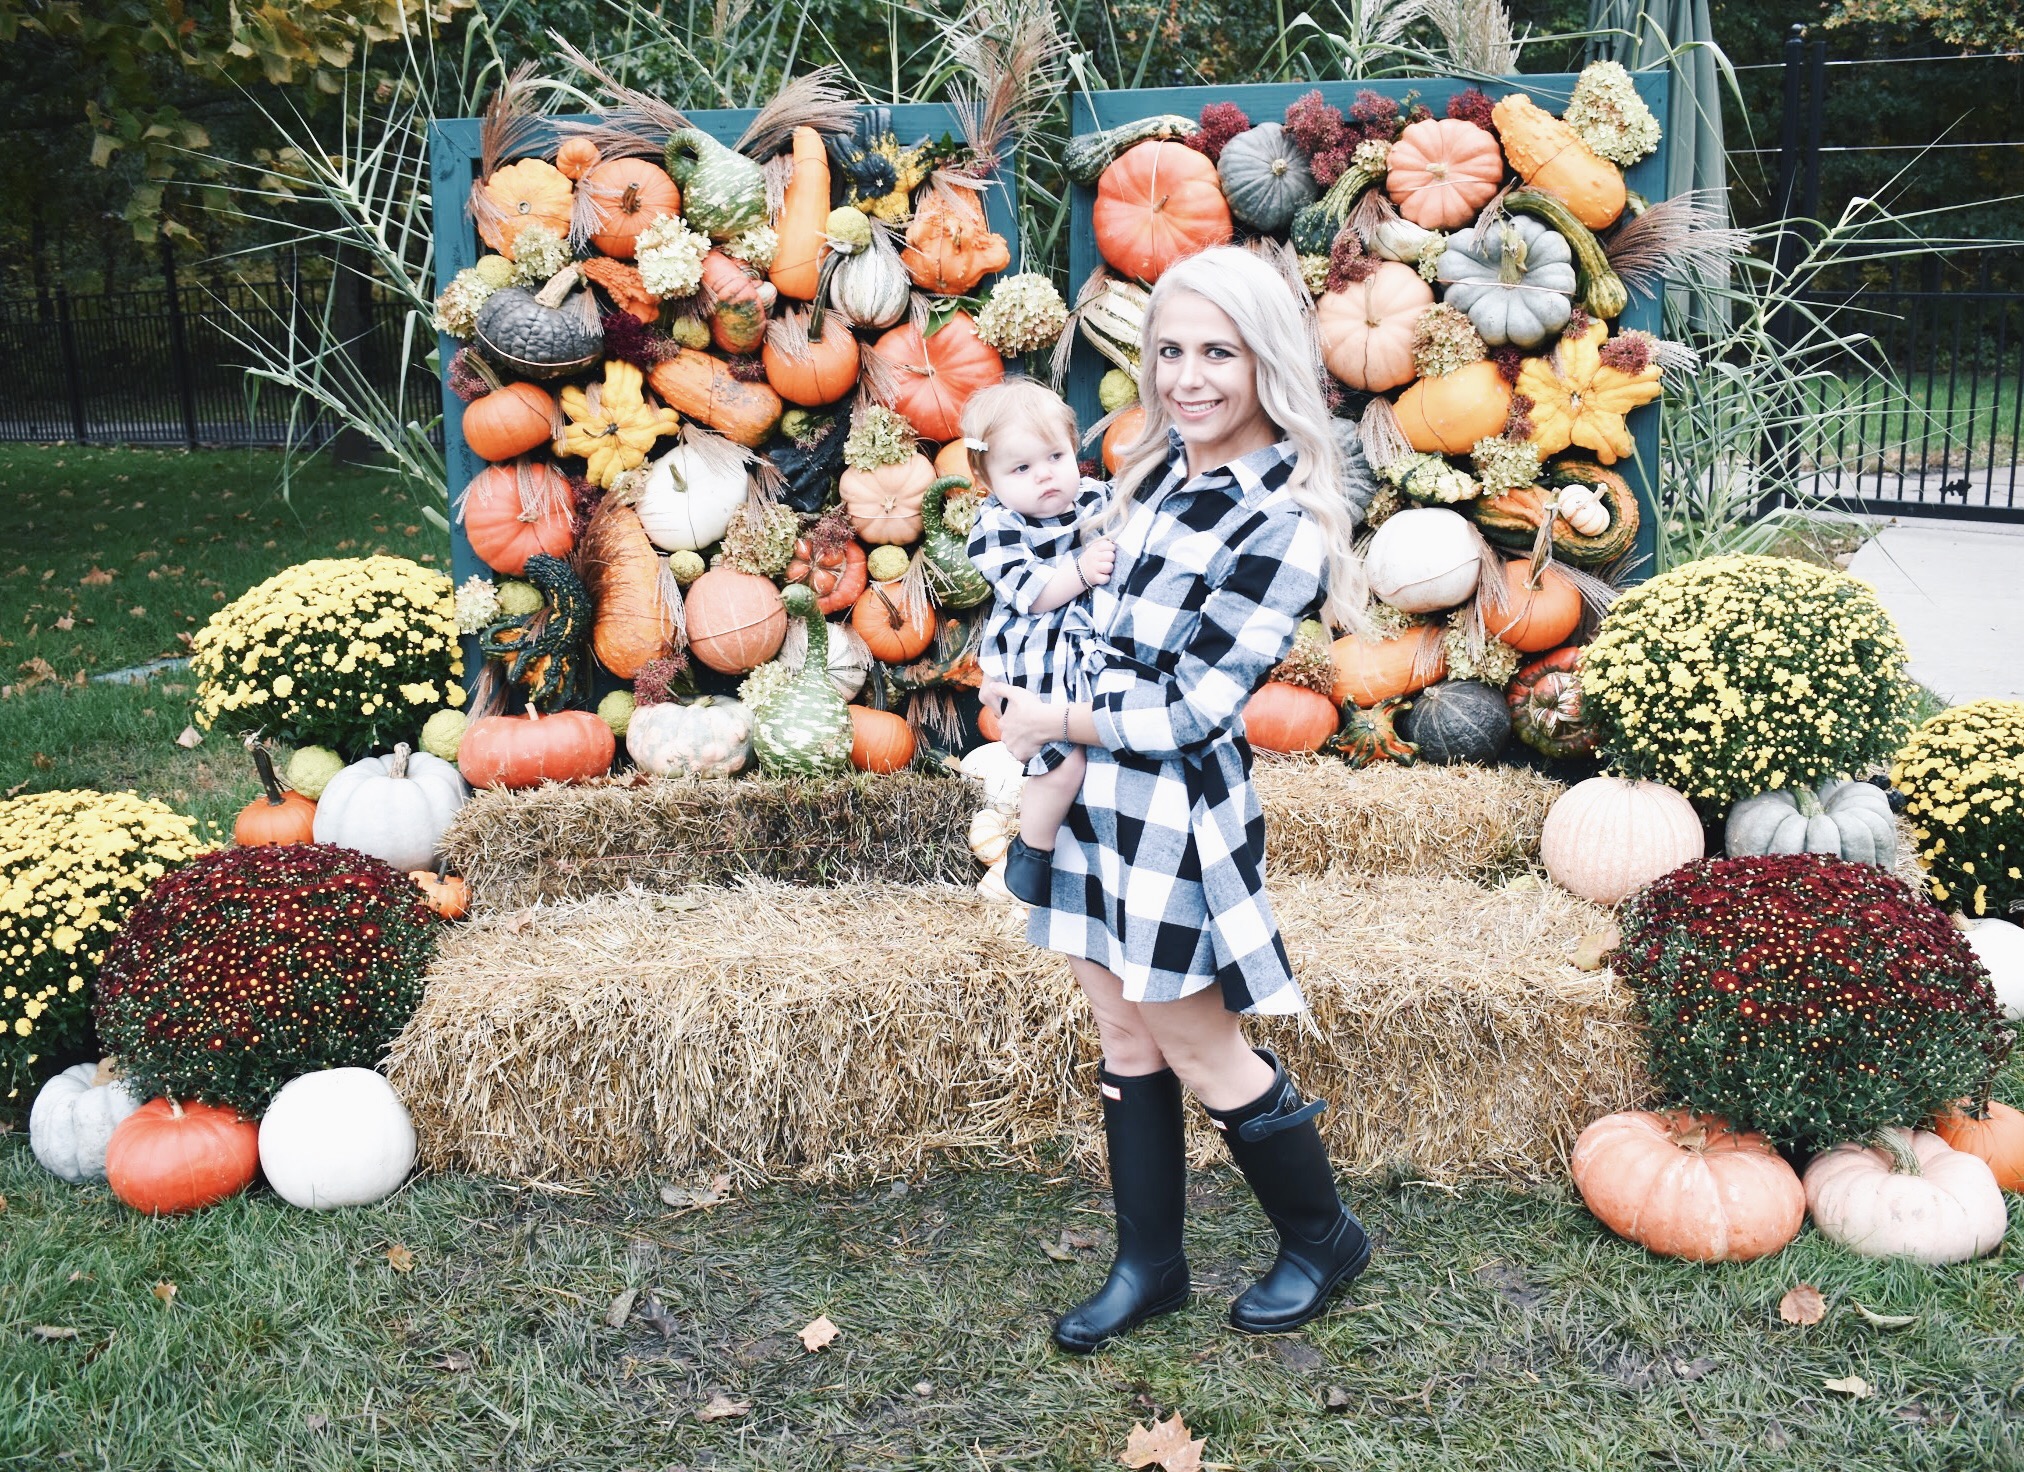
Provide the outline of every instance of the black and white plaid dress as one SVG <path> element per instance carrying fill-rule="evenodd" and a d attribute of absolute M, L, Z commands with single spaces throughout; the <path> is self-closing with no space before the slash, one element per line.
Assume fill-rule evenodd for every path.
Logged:
<path fill-rule="evenodd" d="M 1102 746 L 1091 747 L 1081 795 L 1056 840 L 1051 907 L 1030 914 L 1028 940 L 1050 950 L 1095 961 L 1120 976 L 1129 1001 L 1169 1001 L 1218 983 L 1226 1007 L 1238 1012 L 1291 1013 L 1305 1009 L 1264 888 L 1264 819 L 1250 779 L 1251 752 L 1241 733 L 1241 708 L 1293 646 L 1297 624 L 1317 610 L 1327 585 L 1326 539 L 1286 491 L 1293 451 L 1283 441 L 1187 481 L 1179 436 L 1173 435 L 1165 474 L 1137 499 L 1117 537 L 1116 572 L 1091 597 L 1093 631 L 1084 666 Z"/>
<path fill-rule="evenodd" d="M 1072 508 L 1054 517 L 1028 518 L 989 497 L 978 511 L 965 551 L 992 588 L 996 599 L 983 628 L 977 659 L 986 678 L 1014 685 L 1043 698 L 1079 701 L 1089 698 L 1081 682 L 1081 661 L 1091 628 L 1089 596 L 1080 595 L 1045 613 L 1034 614 L 1031 608 L 1061 565 L 1076 553 L 1076 524 L 1108 505 L 1108 483 L 1084 477 Z M 1057 768 L 1074 747 L 1056 741 L 1043 747 L 1026 765 L 1030 775 Z"/>

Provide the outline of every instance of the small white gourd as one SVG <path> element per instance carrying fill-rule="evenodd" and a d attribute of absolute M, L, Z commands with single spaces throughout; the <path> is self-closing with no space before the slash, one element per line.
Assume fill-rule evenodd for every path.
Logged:
<path fill-rule="evenodd" d="M 1555 501 L 1555 511 L 1580 536 L 1597 536 L 1607 530 L 1610 520 L 1609 510 L 1596 489 L 1586 486 L 1570 486 L 1559 489 Z"/>
<path fill-rule="evenodd" d="M 1018 830 L 1017 817 L 1000 808 L 988 806 L 974 814 L 968 829 L 968 842 L 974 856 L 988 868 L 1005 857 L 1011 840 Z"/>
<path fill-rule="evenodd" d="M 729 778 L 745 768 L 752 756 L 753 716 L 741 701 L 721 696 L 704 696 L 689 702 L 652 704 L 636 708 L 625 737 L 629 755 L 642 770 L 658 775 Z"/>
<path fill-rule="evenodd" d="M 1405 613 L 1428 613 L 1452 608 L 1466 601 L 1475 591 L 1481 568 L 1481 536 L 1472 523 L 1456 512 L 1442 508 L 1413 508 L 1394 513 L 1375 533 L 1364 553 L 1365 569 L 1372 591 L 1384 602 Z"/>

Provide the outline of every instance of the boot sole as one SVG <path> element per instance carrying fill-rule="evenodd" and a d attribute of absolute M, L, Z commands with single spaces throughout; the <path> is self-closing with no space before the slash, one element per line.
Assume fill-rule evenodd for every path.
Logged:
<path fill-rule="evenodd" d="M 1192 1296 L 1192 1285 L 1131 1317 L 1122 1327 L 1109 1334 L 1091 1341 L 1069 1341 L 1056 1332 L 1052 1341 L 1061 1349 L 1067 1352 L 1082 1355 L 1092 1354 L 1105 1345 L 1131 1332 L 1151 1319 L 1178 1311 L 1188 1304 Z"/>
<path fill-rule="evenodd" d="M 1269 1322 L 1240 1320 L 1233 1309 L 1229 1321 L 1232 1328 L 1242 1333 L 1254 1335 L 1281 1333 L 1300 1327 L 1327 1313 L 1332 1295 L 1362 1273 L 1369 1263 L 1374 1243 L 1367 1237 L 1360 1255 L 1336 1270 L 1319 1291 L 1311 1307 L 1302 1314 L 1283 1320 Z"/>

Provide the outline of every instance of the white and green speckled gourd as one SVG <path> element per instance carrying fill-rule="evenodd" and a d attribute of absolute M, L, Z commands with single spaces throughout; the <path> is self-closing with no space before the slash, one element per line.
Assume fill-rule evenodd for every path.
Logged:
<path fill-rule="evenodd" d="M 759 710 L 754 729 L 754 749 L 764 776 L 818 776 L 849 771 L 853 729 L 848 710 L 827 674 L 828 631 L 812 591 L 804 584 L 790 584 L 781 595 L 790 617 L 803 622 L 808 638 L 806 662 L 786 690 Z"/>
<path fill-rule="evenodd" d="M 694 128 L 678 129 L 667 139 L 664 164 L 682 191 L 682 213 L 690 224 L 718 240 L 727 240 L 745 230 L 767 223 L 767 210 L 764 175 L 759 164 Z"/>

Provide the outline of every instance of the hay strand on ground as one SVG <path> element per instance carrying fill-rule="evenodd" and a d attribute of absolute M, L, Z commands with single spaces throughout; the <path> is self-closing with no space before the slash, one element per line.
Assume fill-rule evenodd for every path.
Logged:
<path fill-rule="evenodd" d="M 1062 959 L 1024 943 L 1024 909 L 980 900 L 966 887 L 881 884 L 818 889 L 754 881 L 672 897 L 632 893 L 492 915 L 450 934 L 431 973 L 422 1005 L 391 1050 L 387 1072 L 413 1113 L 427 1167 L 515 1177 L 732 1172 L 742 1180 L 856 1181 L 918 1171 L 933 1157 L 1034 1168 L 1071 1156 L 1100 1170 L 1093 1027 Z M 1642 1045 L 1626 991 L 1606 972 L 1579 972 L 1566 959 L 1579 937 L 1606 924 L 1607 913 L 1527 876 L 1498 891 L 1440 877 L 1328 878 L 1278 882 L 1272 895 L 1315 1025 L 1277 1018 L 1253 1028 L 1256 1040 L 1278 1048 L 1306 1089 L 1334 1100 L 1321 1122 L 1342 1169 L 1367 1172 L 1405 1164 L 1432 1179 L 1555 1173 L 1582 1125 L 1643 1097 Z M 1195 1157 L 1221 1154 L 1195 1110 Z"/>

